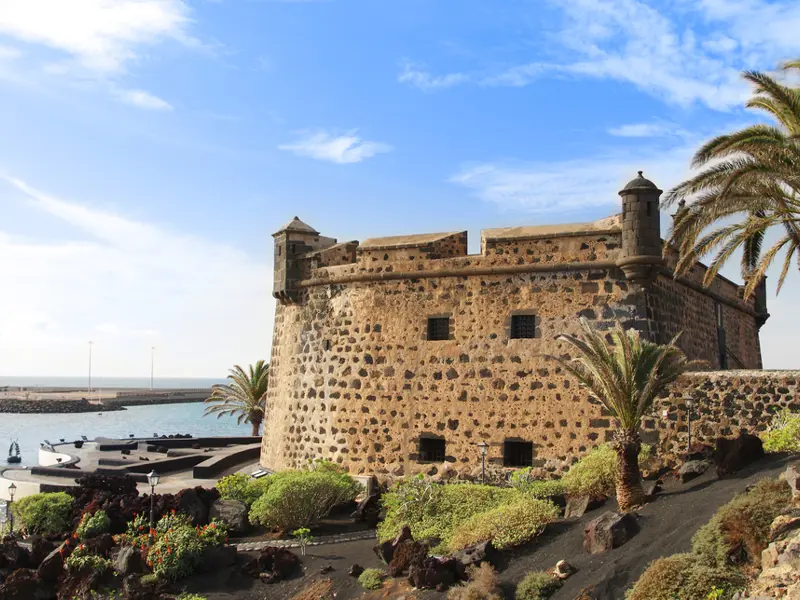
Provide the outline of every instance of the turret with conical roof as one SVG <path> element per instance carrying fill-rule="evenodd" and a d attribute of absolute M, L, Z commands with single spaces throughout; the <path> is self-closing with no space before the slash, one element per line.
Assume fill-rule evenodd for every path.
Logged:
<path fill-rule="evenodd" d="M 309 252 L 330 246 L 336 243 L 335 239 L 324 237 L 316 230 L 295 216 L 292 220 L 273 235 L 274 241 L 274 275 L 273 296 L 284 304 L 296 302 L 299 289 L 298 283 L 302 276 L 298 258 Z"/>
<path fill-rule="evenodd" d="M 629 182 L 619 193 L 622 198 L 623 209 L 622 218 L 623 227 L 622 236 L 622 254 L 617 263 L 629 281 L 645 285 L 654 279 L 663 263 L 660 224 L 659 198 L 662 192 L 654 183 L 643 176 L 643 172 L 639 171 L 638 176 Z"/>

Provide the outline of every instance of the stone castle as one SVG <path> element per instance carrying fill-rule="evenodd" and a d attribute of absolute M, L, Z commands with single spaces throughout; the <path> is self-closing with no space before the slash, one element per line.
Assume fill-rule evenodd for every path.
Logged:
<path fill-rule="evenodd" d="M 687 276 L 674 278 L 675 253 L 663 253 L 659 205 L 661 190 L 640 174 L 621 190 L 622 213 L 591 223 L 483 230 L 479 255 L 467 254 L 467 232 L 422 234 L 337 243 L 296 218 L 274 235 L 274 294 L 277 302 L 261 466 L 275 469 L 299 467 L 318 457 L 342 464 L 355 474 L 399 475 L 430 470 L 432 465 L 448 462 L 455 470 L 472 471 L 480 462 L 480 442 L 488 443 L 488 462 L 507 467 L 538 465 L 559 471 L 592 447 L 610 438 L 611 425 L 608 414 L 544 355 L 565 353 L 566 346 L 555 338 L 562 333 L 578 333 L 578 317 L 585 317 L 602 330 L 619 322 L 662 344 L 683 331 L 679 344 L 691 359 L 704 359 L 716 373 L 694 374 L 657 409 L 660 417 L 645 421 L 646 440 L 673 448 L 685 431 L 686 393 L 700 402 L 697 436 L 727 435 L 752 425 L 764 426 L 761 416 L 778 406 L 793 405 L 796 382 L 792 373 L 768 375 L 762 371 L 759 330 L 768 317 L 764 284 L 745 302 L 742 287 L 719 275 L 708 289 L 701 285 L 706 267 L 699 262 Z"/>

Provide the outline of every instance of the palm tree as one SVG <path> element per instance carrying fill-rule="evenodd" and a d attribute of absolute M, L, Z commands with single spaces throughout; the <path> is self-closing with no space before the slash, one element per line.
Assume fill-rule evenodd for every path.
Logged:
<path fill-rule="evenodd" d="M 580 325 L 583 331 L 582 339 L 562 333 L 558 338 L 574 347 L 579 354 L 574 358 L 548 357 L 556 361 L 584 387 L 588 389 L 590 396 L 598 400 L 616 420 L 617 427 L 612 444 L 618 458 L 617 498 L 621 510 L 626 511 L 643 504 L 645 499 L 638 462 L 641 447 L 640 428 L 642 418 L 649 414 L 655 399 L 667 386 L 696 364 L 689 361 L 676 344 L 679 334 L 668 345 L 660 345 L 641 338 L 637 330 L 624 330 L 618 323 L 607 339 L 602 332 L 594 330 L 585 318 L 581 318 Z"/>
<path fill-rule="evenodd" d="M 247 373 L 240 365 L 235 365 L 229 372 L 228 379 L 231 383 L 213 386 L 211 396 L 204 401 L 211 405 L 206 408 L 203 415 L 216 414 L 218 418 L 224 415 L 238 415 L 237 423 L 250 423 L 252 427 L 252 436 L 258 436 L 261 424 L 264 420 L 265 402 L 269 377 L 269 364 L 260 359 L 255 365 L 250 365 Z"/>
<path fill-rule="evenodd" d="M 709 285 L 722 267 L 737 250 L 742 250 L 741 269 L 746 283 L 745 298 L 750 296 L 780 252 L 786 251 L 778 284 L 780 290 L 795 255 L 800 267 L 800 88 L 782 84 L 765 73 L 747 71 L 742 76 L 755 86 L 755 93 L 746 106 L 764 111 L 777 121 L 777 125 L 759 124 L 708 141 L 694 156 L 692 166 L 701 170 L 697 175 L 677 186 L 664 197 L 664 206 L 681 203 L 664 253 L 674 244 L 680 252 L 675 275 L 686 273 L 703 256 L 716 252 L 705 276 L 705 285 Z M 762 246 L 767 230 L 778 228 L 783 234 L 765 253 Z M 800 71 L 800 59 L 785 63 L 782 68 L 785 72 Z M 694 198 L 694 202 L 687 208 L 684 201 Z M 717 227 L 705 234 L 712 225 Z"/>

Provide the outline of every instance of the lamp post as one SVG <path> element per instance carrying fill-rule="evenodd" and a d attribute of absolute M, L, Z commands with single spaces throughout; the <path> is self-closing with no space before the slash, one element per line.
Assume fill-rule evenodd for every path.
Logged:
<path fill-rule="evenodd" d="M 9 498 L 8 510 L 9 524 L 9 533 L 13 536 L 13 528 L 14 524 L 13 519 L 13 512 L 11 506 L 13 503 L 14 497 L 17 487 L 13 482 L 8 486 Z"/>
<path fill-rule="evenodd" d="M 151 363 L 150 386 L 151 392 L 154 388 L 154 356 L 155 346 L 151 347 Z"/>
<path fill-rule="evenodd" d="M 149 544 L 152 545 L 154 540 L 153 532 L 154 530 L 154 491 L 159 482 L 159 475 L 154 470 L 147 474 L 147 478 L 148 482 L 151 487 L 150 504 L 150 515 L 149 540 Z"/>
<path fill-rule="evenodd" d="M 481 442 L 477 444 L 480 449 L 481 453 L 481 478 L 482 484 L 485 483 L 485 462 L 488 451 L 488 445 L 485 441 L 481 441 Z"/>

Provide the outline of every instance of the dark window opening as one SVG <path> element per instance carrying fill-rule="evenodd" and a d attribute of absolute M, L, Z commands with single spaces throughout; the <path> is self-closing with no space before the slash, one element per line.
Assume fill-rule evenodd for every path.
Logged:
<path fill-rule="evenodd" d="M 278 246 L 277 249 L 277 255 L 280 256 L 281 256 L 282 251 L 282 247 L 280 246 Z"/>
<path fill-rule="evenodd" d="M 505 441 L 503 449 L 503 465 L 509 467 L 527 467 L 532 465 L 533 457 L 533 443 L 522 441 Z"/>
<path fill-rule="evenodd" d="M 537 319 L 535 315 L 512 315 L 511 320 L 511 339 L 532 338 L 537 337 Z"/>
<path fill-rule="evenodd" d="M 420 438 L 419 443 L 419 462 L 444 462 L 445 456 L 446 443 L 444 439 L 428 438 Z"/>
<path fill-rule="evenodd" d="M 428 341 L 445 340 L 449 340 L 449 327 L 450 321 L 449 317 L 432 317 L 428 319 L 427 334 Z"/>
<path fill-rule="evenodd" d="M 646 212 L 647 216 L 651 216 L 652 212 L 652 206 L 653 202 L 647 202 L 646 205 Z"/>

